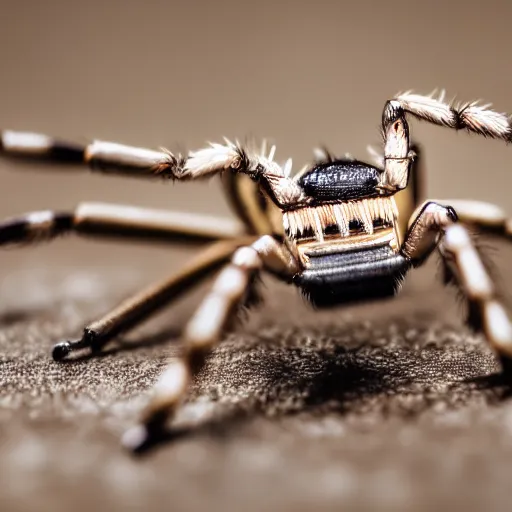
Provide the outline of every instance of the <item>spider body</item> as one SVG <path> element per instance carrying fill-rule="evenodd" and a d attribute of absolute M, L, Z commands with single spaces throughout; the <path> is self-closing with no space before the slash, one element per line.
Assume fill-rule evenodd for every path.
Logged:
<path fill-rule="evenodd" d="M 455 105 L 444 103 L 444 96 L 437 98 L 407 93 L 386 101 L 382 116 L 384 151 L 377 167 L 357 160 L 335 158 L 325 150 L 317 151 L 317 162 L 293 177 L 291 159 L 281 166 L 274 159 L 275 148 L 256 150 L 226 140 L 225 144 L 214 144 L 185 156 L 99 141 L 83 146 L 37 134 L 6 131 L 0 133 L 0 152 L 7 155 L 85 166 L 96 172 L 118 173 L 131 176 L 158 177 L 179 181 L 222 175 L 225 193 L 238 221 L 125 206 L 85 203 L 68 212 L 34 212 L 0 223 L 0 245 L 33 242 L 67 233 L 155 240 L 167 243 L 185 241 L 211 244 L 182 270 L 126 300 L 104 316 L 86 326 L 81 339 L 56 344 L 52 355 L 57 361 L 80 349 L 99 351 L 117 335 L 133 328 L 221 267 L 212 288 L 182 332 L 182 357 L 174 358 L 159 379 L 139 425 L 125 434 L 124 443 L 132 449 L 140 449 L 157 434 L 177 410 L 195 374 L 201 369 L 209 352 L 219 343 L 237 311 L 253 293 L 257 276 L 265 271 L 296 285 L 314 306 L 323 307 L 364 300 L 389 297 L 397 293 L 407 272 L 423 264 L 434 251 L 440 254 L 446 283 L 457 287 L 468 304 L 468 326 L 482 333 L 504 363 L 504 372 L 512 369 L 512 324 L 495 286 L 465 226 L 512 237 L 512 223 L 500 208 L 475 201 L 418 201 L 423 195 L 419 150 L 409 143 L 408 115 L 451 129 L 467 131 L 508 142 L 512 140 L 511 118 L 474 103 Z"/>
<path fill-rule="evenodd" d="M 319 164 L 303 174 L 298 181 L 306 196 L 310 199 L 307 206 L 283 213 L 284 230 L 301 263 L 301 271 L 292 279 L 312 304 L 318 307 L 334 306 L 343 303 L 390 296 L 396 293 L 410 264 L 399 252 L 400 245 L 398 221 L 399 214 L 393 195 L 380 195 L 379 186 L 382 173 L 378 168 L 355 160 L 330 160 Z"/>

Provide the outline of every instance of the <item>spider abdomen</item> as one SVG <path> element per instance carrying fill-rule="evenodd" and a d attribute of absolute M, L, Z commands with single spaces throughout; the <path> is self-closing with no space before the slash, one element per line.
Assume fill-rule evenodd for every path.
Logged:
<path fill-rule="evenodd" d="M 295 277 L 294 281 L 312 304 L 318 307 L 328 307 L 343 303 L 364 300 L 382 298 L 396 294 L 405 275 L 411 264 L 403 255 L 395 252 L 388 244 L 359 250 L 318 255 L 310 257 L 307 268 Z"/>

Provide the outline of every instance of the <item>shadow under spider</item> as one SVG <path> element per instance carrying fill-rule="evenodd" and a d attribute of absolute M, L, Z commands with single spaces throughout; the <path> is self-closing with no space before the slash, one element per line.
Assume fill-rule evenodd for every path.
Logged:
<path fill-rule="evenodd" d="M 246 382 L 257 381 L 253 396 L 225 413 L 220 410 L 213 419 L 201 420 L 201 424 L 184 428 L 170 427 L 161 430 L 141 449 L 143 453 L 163 444 L 186 437 L 200 435 L 224 435 L 238 425 L 258 415 L 289 416 L 307 412 L 313 413 L 327 410 L 343 415 L 352 410 L 359 411 L 357 403 L 370 404 L 369 408 L 382 407 L 383 418 L 389 412 L 410 418 L 415 417 L 438 403 L 444 403 L 451 407 L 466 406 L 478 395 L 486 394 L 489 405 L 512 395 L 510 381 L 503 374 L 495 373 L 496 365 L 492 355 L 486 350 L 479 351 L 459 344 L 443 347 L 442 344 L 416 346 L 407 342 L 389 347 L 366 345 L 364 341 L 357 348 L 347 348 L 342 345 L 327 348 L 301 346 L 299 339 L 296 344 L 280 346 L 254 344 L 249 347 L 235 344 L 212 355 L 212 360 L 199 380 L 195 394 L 209 395 L 216 386 L 220 386 L 231 395 L 242 389 L 249 397 L 252 391 L 246 387 Z"/>
<path fill-rule="evenodd" d="M 278 336 L 277 343 L 266 341 L 247 343 L 241 340 L 225 341 L 212 355 L 204 372 L 200 375 L 192 396 L 215 394 L 215 389 L 220 386 L 231 396 L 242 391 L 251 398 L 232 406 L 225 403 L 215 411 L 213 417 L 201 419 L 197 425 L 183 427 L 169 426 L 156 431 L 148 443 L 141 447 L 138 453 L 145 453 L 161 445 L 187 437 L 208 435 L 218 437 L 227 436 L 237 426 L 259 415 L 287 416 L 307 412 L 322 412 L 327 404 L 329 411 L 345 414 L 354 408 L 355 403 L 368 401 L 381 394 L 383 400 L 369 405 L 387 408 L 394 397 L 415 397 L 419 403 L 418 407 L 403 410 L 410 418 L 440 402 L 451 403 L 463 406 L 471 401 L 475 393 L 487 394 L 489 403 L 504 400 L 512 395 L 511 380 L 497 371 L 491 354 L 464 345 L 464 336 L 460 343 L 444 346 L 441 337 L 433 344 L 421 342 L 422 329 L 428 329 L 431 320 L 425 319 L 418 329 L 417 339 L 408 340 L 406 334 L 411 325 L 393 318 L 380 323 L 380 336 L 401 339 L 399 343 L 389 345 L 372 343 L 377 335 L 373 328 L 359 338 L 357 348 L 348 348 L 335 340 L 346 338 L 346 332 L 355 332 L 362 326 L 358 323 L 329 330 L 313 331 L 314 344 L 308 346 L 299 329 L 287 336 L 284 329 Z M 116 345 L 99 353 L 75 356 L 66 362 L 71 363 L 169 343 L 179 336 L 180 329 L 171 328 L 130 342 L 116 340 Z M 388 324 L 396 326 L 393 332 L 385 330 Z M 247 388 L 247 382 L 256 381 L 256 387 Z M 444 385 L 436 391 L 437 385 Z"/>
<path fill-rule="evenodd" d="M 483 392 L 488 391 L 492 392 L 494 397 L 497 402 L 507 400 L 512 397 L 512 369 L 509 368 L 505 371 L 497 372 L 492 374 L 479 376 L 466 380 L 467 384 L 473 384 L 476 389 Z"/>
<path fill-rule="evenodd" d="M 191 426 L 179 427 L 169 425 L 153 432 L 146 443 L 138 448 L 134 454 L 145 455 L 162 446 L 182 439 L 206 436 L 218 438 L 227 438 L 238 428 L 249 422 L 257 416 L 265 416 L 273 406 L 278 411 L 277 417 L 291 416 L 306 412 L 316 411 L 324 404 L 329 403 L 329 410 L 344 414 L 349 408 L 348 402 L 393 390 L 395 386 L 387 379 L 385 369 L 377 367 L 369 361 L 352 360 L 351 356 L 357 353 L 358 349 L 348 350 L 340 347 L 335 354 L 329 353 L 332 361 L 324 366 L 323 370 L 308 378 L 301 376 L 300 368 L 288 364 L 279 356 L 268 369 L 267 376 L 272 375 L 266 382 L 266 390 L 282 386 L 283 376 L 288 382 L 288 388 L 298 395 L 307 390 L 307 396 L 299 407 L 288 408 L 277 403 L 272 403 L 250 399 L 243 403 L 221 409 L 214 416 Z M 340 359 L 347 359 L 342 365 L 338 364 Z M 236 373 L 240 368 L 233 368 Z"/>

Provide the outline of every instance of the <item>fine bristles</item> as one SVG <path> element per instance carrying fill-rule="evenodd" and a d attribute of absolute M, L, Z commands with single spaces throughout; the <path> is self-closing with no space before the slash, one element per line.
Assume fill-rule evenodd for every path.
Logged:
<path fill-rule="evenodd" d="M 402 107 L 407 111 L 433 123 L 448 126 L 455 126 L 456 122 L 456 114 L 451 107 L 439 99 L 432 96 L 425 96 L 409 93 L 405 93 L 396 97 Z"/>
<path fill-rule="evenodd" d="M 467 128 L 475 132 L 485 136 L 496 137 L 502 137 L 508 134 L 509 128 L 509 117 L 505 114 L 496 112 L 487 108 L 491 105 L 480 105 L 473 103 L 460 108 L 460 115 Z"/>
<path fill-rule="evenodd" d="M 367 151 L 370 155 L 376 165 L 380 168 L 384 167 L 384 155 L 380 152 L 377 151 L 373 146 L 369 145 L 367 147 Z"/>
<path fill-rule="evenodd" d="M 286 177 L 290 177 L 292 169 L 292 165 L 293 163 L 292 158 L 289 158 L 285 163 L 284 167 L 283 168 L 284 176 Z"/>
<path fill-rule="evenodd" d="M 189 157 L 185 165 L 185 172 L 198 176 L 206 175 L 215 172 L 225 170 L 231 167 L 236 168 L 238 156 L 238 152 L 235 146 L 230 143 L 226 145 L 211 142 L 210 147 L 197 151 L 189 153 Z"/>
<path fill-rule="evenodd" d="M 336 159 L 335 155 L 328 150 L 325 146 L 321 146 L 323 147 L 317 147 L 313 149 L 313 153 L 315 161 L 318 164 L 329 163 L 335 161 Z"/>
<path fill-rule="evenodd" d="M 477 101 L 455 104 L 453 100 L 449 102 L 445 101 L 446 91 L 442 90 L 438 95 L 436 90 L 429 95 L 425 96 L 408 92 L 397 95 L 391 102 L 396 102 L 407 112 L 417 117 L 439 125 L 446 126 L 457 130 L 464 129 L 487 137 L 500 138 L 510 141 L 511 137 L 511 126 L 510 117 L 506 114 L 491 110 L 491 103 L 481 104 Z"/>

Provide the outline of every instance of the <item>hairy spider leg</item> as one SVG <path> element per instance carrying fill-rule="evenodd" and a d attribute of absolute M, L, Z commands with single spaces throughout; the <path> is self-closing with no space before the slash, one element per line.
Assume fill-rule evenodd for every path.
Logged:
<path fill-rule="evenodd" d="M 456 130 L 466 130 L 486 137 L 500 139 L 508 142 L 512 142 L 512 127 L 509 115 L 491 110 L 489 105 L 480 105 L 476 102 L 463 103 L 459 105 L 444 102 L 444 92 L 437 98 L 407 93 L 401 94 L 386 102 L 382 116 L 382 127 L 385 139 L 384 156 L 384 177 L 382 184 L 383 190 L 396 191 L 404 189 L 407 185 L 411 166 L 414 156 L 409 144 L 409 128 L 406 118 L 406 114 L 410 114 L 416 118 Z"/>
<path fill-rule="evenodd" d="M 95 141 L 87 145 L 81 145 L 59 140 L 40 134 L 2 130 L 0 134 L 0 153 L 6 156 L 26 158 L 53 163 L 79 164 L 88 167 L 94 172 L 112 173 L 132 176 L 168 178 L 174 180 L 192 180 L 210 177 L 225 171 L 246 174 L 258 181 L 267 192 L 271 200 L 280 206 L 293 205 L 304 199 L 302 190 L 289 175 L 290 168 L 283 168 L 273 160 L 275 148 L 267 155 L 257 150 L 226 140 L 224 144 L 213 143 L 203 149 L 191 152 L 186 156 L 174 154 L 166 150 L 158 151 L 111 142 Z"/>
<path fill-rule="evenodd" d="M 264 270 L 272 273 L 289 282 L 298 269 L 298 263 L 285 246 L 266 234 L 251 245 L 240 248 L 234 254 L 230 262 L 218 275 L 211 291 L 205 298 L 186 326 L 182 336 L 183 356 L 172 360 L 156 384 L 150 401 L 140 424 L 128 430 L 123 439 L 125 445 L 133 450 L 139 450 L 160 433 L 166 422 L 175 412 L 186 393 L 192 379 L 204 365 L 205 358 L 220 341 L 226 328 L 236 316 L 239 306 L 243 305 L 254 285 L 256 277 Z"/>
<path fill-rule="evenodd" d="M 451 284 L 457 287 L 467 302 L 468 310 L 467 325 L 475 331 L 483 333 L 490 345 L 502 359 L 512 359 L 512 325 L 505 307 L 499 297 L 496 285 L 493 281 L 477 249 L 472 241 L 467 229 L 459 220 L 456 210 L 452 207 L 430 201 L 425 203 L 414 219 L 401 249 L 402 253 L 416 266 L 422 265 L 430 254 L 437 248 L 442 257 L 445 273 L 445 284 Z"/>

